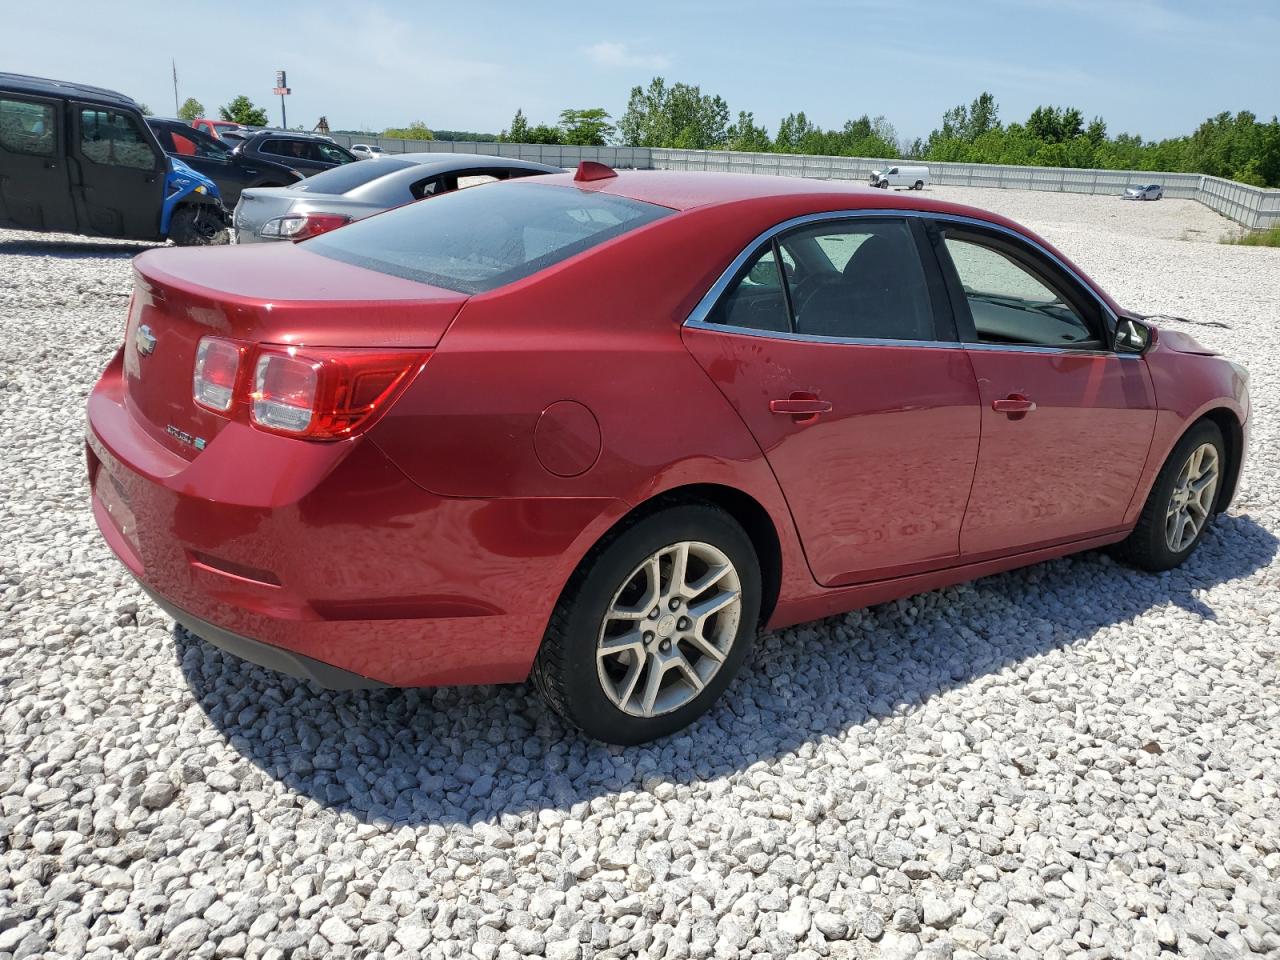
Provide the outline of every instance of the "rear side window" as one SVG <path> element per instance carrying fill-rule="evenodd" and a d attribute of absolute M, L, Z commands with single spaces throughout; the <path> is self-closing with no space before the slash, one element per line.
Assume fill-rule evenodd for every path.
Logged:
<path fill-rule="evenodd" d="M 0 99 L 0 147 L 10 152 L 41 156 L 53 156 L 56 147 L 55 112 L 52 105 L 12 99 Z"/>
<path fill-rule="evenodd" d="M 156 157 L 136 118 L 130 114 L 103 107 L 87 107 L 80 110 L 81 154 L 90 161 L 97 164 L 153 171 L 156 166 Z"/>
<path fill-rule="evenodd" d="M 781 236 L 746 266 L 707 318 L 708 323 L 765 331 L 786 332 L 827 339 L 926 341 L 940 339 L 927 277 L 910 226 L 900 219 L 860 219 L 833 221 L 797 229 Z"/>
<path fill-rule="evenodd" d="M 480 190 L 458 190 L 351 224 L 343 229 L 305 241 L 307 251 L 355 265 L 465 293 L 482 293 L 519 280 L 565 259 L 672 213 L 669 208 L 606 194 L 526 182 L 515 182 Z"/>
<path fill-rule="evenodd" d="M 393 158 L 381 159 L 346 165 L 321 172 L 294 187 L 293 190 L 328 194 L 344 194 L 382 177 L 397 171 L 415 166 L 412 162 Z"/>

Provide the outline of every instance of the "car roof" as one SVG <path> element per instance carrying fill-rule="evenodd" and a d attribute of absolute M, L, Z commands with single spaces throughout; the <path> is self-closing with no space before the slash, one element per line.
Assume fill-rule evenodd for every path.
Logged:
<path fill-rule="evenodd" d="M 304 140 L 334 143 L 332 138 L 324 135 L 307 132 L 282 130 L 270 128 L 250 129 L 248 138 L 264 137 L 279 138 L 294 138 Z"/>
<path fill-rule="evenodd" d="M 0 89 L 8 90 L 13 92 L 62 98 L 66 97 L 113 106 L 118 106 L 138 110 L 140 105 L 131 98 L 115 91 L 90 85 L 12 73 L 0 72 Z"/>

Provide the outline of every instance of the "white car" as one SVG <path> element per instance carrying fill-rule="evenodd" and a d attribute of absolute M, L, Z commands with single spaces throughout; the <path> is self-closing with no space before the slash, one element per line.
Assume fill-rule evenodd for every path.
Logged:
<path fill-rule="evenodd" d="M 927 166 L 919 166 L 897 165 L 884 170 L 873 170 L 869 178 L 871 186 L 880 188 L 897 187 L 905 187 L 909 189 L 922 190 L 929 183 L 929 170 Z"/>
<path fill-rule="evenodd" d="M 1124 192 L 1123 199 L 1142 200 L 1158 200 L 1162 198 L 1163 194 L 1162 186 L 1157 184 L 1152 184 L 1148 185 L 1141 185 L 1128 187 Z"/>
<path fill-rule="evenodd" d="M 352 145 L 350 149 L 352 153 L 361 159 L 367 159 L 380 157 L 385 155 L 384 151 L 380 146 L 358 143 Z"/>

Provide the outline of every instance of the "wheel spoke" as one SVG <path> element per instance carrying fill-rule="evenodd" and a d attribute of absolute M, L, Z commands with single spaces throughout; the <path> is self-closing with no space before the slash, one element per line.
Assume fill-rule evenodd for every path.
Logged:
<path fill-rule="evenodd" d="M 661 595 L 666 596 L 681 596 L 684 592 L 688 568 L 689 546 L 688 542 L 681 542 L 671 552 L 672 562 L 668 587 Z"/>
<path fill-rule="evenodd" d="M 696 694 L 701 692 L 704 686 L 704 682 L 692 665 L 681 653 L 673 662 L 673 665 L 683 673 Z"/>
<path fill-rule="evenodd" d="M 632 651 L 641 659 L 645 657 L 645 652 L 642 634 L 639 630 L 634 630 L 620 636 L 602 639 L 598 645 L 597 653 L 600 658 L 617 655 L 627 651 Z"/>
<path fill-rule="evenodd" d="M 690 634 L 686 637 L 687 641 L 693 645 L 703 654 L 710 657 L 718 663 L 722 663 L 725 658 L 725 653 L 704 637 L 698 631 Z"/>
<path fill-rule="evenodd" d="M 622 681 L 618 689 L 617 703 L 625 710 L 630 701 L 640 677 L 647 665 L 652 667 L 652 660 L 645 655 L 634 659 Z"/>
<path fill-rule="evenodd" d="M 713 614 L 723 610 L 737 601 L 739 597 L 739 591 L 733 590 L 719 593 L 699 603 L 689 605 L 689 615 L 699 626 Z"/>
<path fill-rule="evenodd" d="M 732 571 L 732 567 L 728 564 L 722 564 L 711 568 L 694 584 L 688 585 L 684 595 L 690 598 L 696 598 L 721 581 L 726 575 Z"/>
<path fill-rule="evenodd" d="M 651 658 L 642 697 L 641 712 L 645 717 L 652 716 L 661 685 L 666 669 L 666 664 L 655 658 Z"/>

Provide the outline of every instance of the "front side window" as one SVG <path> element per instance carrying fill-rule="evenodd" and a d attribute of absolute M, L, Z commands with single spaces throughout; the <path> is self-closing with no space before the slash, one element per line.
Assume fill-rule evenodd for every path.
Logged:
<path fill-rule="evenodd" d="M 310 144 L 312 148 L 312 159 L 337 164 L 346 164 L 351 162 L 354 158 L 335 145 L 321 142 Z"/>
<path fill-rule="evenodd" d="M 85 107 L 80 110 L 80 151 L 86 159 L 97 164 L 144 170 L 155 170 L 156 157 L 137 119 L 132 114 L 103 107 Z"/>
<path fill-rule="evenodd" d="M 983 343 L 1056 347 L 1099 348 L 1101 343 L 1080 309 L 1072 305 L 1049 277 L 1031 267 L 1012 249 L 997 241 L 945 231 L 945 246 L 954 265 L 970 310 L 978 340 Z"/>
<path fill-rule="evenodd" d="M 305 241 L 307 251 L 372 270 L 470 294 L 492 290 L 524 278 L 586 250 L 671 214 L 669 208 L 621 197 L 518 180 L 492 189 L 451 191 L 432 198 L 429 202 L 410 204 Z"/>
<path fill-rule="evenodd" d="M 56 148 L 55 112 L 53 105 L 16 99 L 0 98 L 0 147 L 10 152 L 40 156 L 53 156 Z"/>

